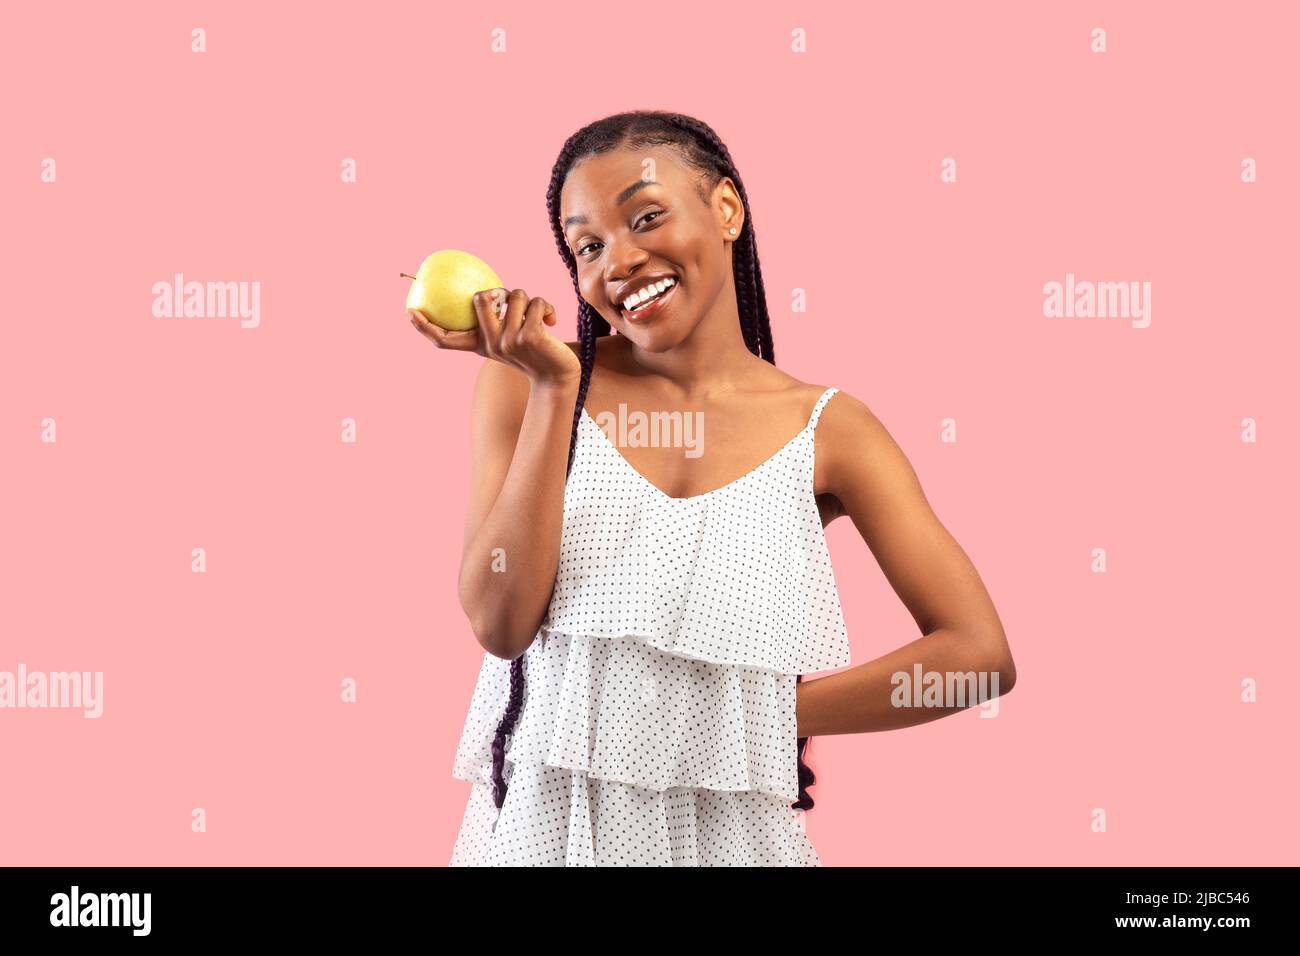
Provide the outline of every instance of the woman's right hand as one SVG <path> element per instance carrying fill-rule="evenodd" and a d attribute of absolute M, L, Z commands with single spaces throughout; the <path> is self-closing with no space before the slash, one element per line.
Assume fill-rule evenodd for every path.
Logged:
<path fill-rule="evenodd" d="M 472 352 L 520 369 L 536 384 L 568 384 L 577 382 L 581 375 L 581 363 L 574 351 L 544 327 L 556 325 L 555 309 L 543 298 L 532 298 L 522 289 L 506 290 L 498 288 L 476 292 L 473 301 L 478 323 L 476 328 L 463 331 L 448 331 L 432 323 L 417 309 L 407 310 L 416 329 L 440 348 Z"/>

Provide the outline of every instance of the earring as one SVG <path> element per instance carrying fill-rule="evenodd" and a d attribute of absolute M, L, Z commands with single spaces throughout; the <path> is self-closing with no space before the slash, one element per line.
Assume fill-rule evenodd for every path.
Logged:
<path fill-rule="evenodd" d="M 737 233 L 737 229 L 735 227 L 731 227 L 729 231 L 730 231 L 730 234 L 734 235 Z"/>

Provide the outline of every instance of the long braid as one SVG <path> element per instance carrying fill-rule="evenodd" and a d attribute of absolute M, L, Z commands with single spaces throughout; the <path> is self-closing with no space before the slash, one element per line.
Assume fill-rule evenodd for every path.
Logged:
<path fill-rule="evenodd" d="M 610 116 L 587 125 L 567 139 L 553 167 L 547 194 L 548 215 L 558 250 L 569 271 L 578 301 L 578 330 L 581 376 L 573 418 L 566 474 L 571 471 L 576 449 L 577 431 L 595 361 L 597 339 L 611 334 L 608 322 L 581 296 L 576 260 L 560 225 L 559 206 L 561 188 L 572 168 L 580 159 L 622 147 L 640 148 L 653 145 L 672 145 L 678 149 L 686 163 L 704 174 L 706 189 L 700 189 L 701 199 L 707 202 L 712 189 L 724 175 L 734 182 L 745 213 L 743 226 L 733 245 L 733 277 L 743 338 L 749 351 L 775 365 L 770 322 L 748 198 L 728 148 L 705 122 L 681 114 L 661 111 L 631 111 Z M 512 733 L 522 706 L 525 679 L 522 654 L 512 661 L 507 707 L 492 744 L 494 802 L 499 810 L 508 791 L 504 776 L 505 738 Z M 815 805 L 807 790 L 817 779 L 803 758 L 810 738 L 799 737 L 797 747 L 799 796 L 792 808 L 807 811 Z"/>

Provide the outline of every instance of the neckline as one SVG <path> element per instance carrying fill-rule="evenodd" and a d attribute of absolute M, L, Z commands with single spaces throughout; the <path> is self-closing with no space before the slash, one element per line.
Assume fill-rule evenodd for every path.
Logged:
<path fill-rule="evenodd" d="M 814 424 L 811 418 L 805 426 L 769 457 L 742 475 L 714 489 L 693 495 L 679 497 L 670 495 L 652 482 L 634 467 L 611 440 L 584 405 L 582 409 L 582 415 L 595 430 L 608 448 L 622 464 L 642 485 L 656 493 L 661 499 L 671 502 L 685 503 L 697 501 L 714 496 L 730 489 L 765 469 L 781 456 L 800 439 L 813 428 Z"/>

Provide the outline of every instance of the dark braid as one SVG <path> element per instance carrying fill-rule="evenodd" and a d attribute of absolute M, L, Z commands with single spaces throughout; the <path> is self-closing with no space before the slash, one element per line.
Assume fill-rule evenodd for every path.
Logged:
<path fill-rule="evenodd" d="M 744 223 L 733 245 L 733 275 L 742 334 L 747 347 L 757 356 L 775 365 L 769 316 L 755 239 L 752 215 L 745 189 L 726 146 L 706 123 L 682 114 L 658 111 L 634 111 L 616 114 L 591 123 L 568 138 L 554 164 L 547 192 L 548 215 L 560 255 L 569 269 L 578 303 L 578 335 L 580 347 L 581 377 L 573 419 L 566 474 L 573 468 L 577 431 L 595 361 L 597 338 L 610 335 L 610 324 L 582 297 L 574 254 L 568 246 L 559 218 L 560 190 L 573 167 L 580 160 L 624 147 L 634 149 L 663 145 L 674 147 L 687 165 L 703 174 L 696 190 L 706 204 L 723 175 L 732 179 L 745 211 Z M 512 732 L 521 709 L 524 685 L 523 654 L 512 661 L 508 704 L 492 745 L 494 802 L 499 810 L 504 801 L 507 788 L 504 778 L 505 738 Z M 815 805 L 807 790 L 817 779 L 803 759 L 810 738 L 799 737 L 797 747 L 799 796 L 792 808 L 807 811 Z"/>

